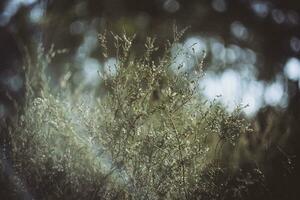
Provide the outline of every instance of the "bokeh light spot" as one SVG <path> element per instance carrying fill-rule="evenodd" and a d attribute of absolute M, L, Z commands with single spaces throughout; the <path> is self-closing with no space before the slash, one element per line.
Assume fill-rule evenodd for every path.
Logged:
<path fill-rule="evenodd" d="M 290 79 L 296 81 L 296 80 L 300 80 L 300 63 L 299 59 L 295 58 L 290 58 L 287 62 L 284 68 L 284 74 Z"/>
<path fill-rule="evenodd" d="M 269 14 L 269 5 L 267 1 L 254 1 L 251 6 L 252 10 L 254 11 L 257 16 L 264 18 Z"/>
<path fill-rule="evenodd" d="M 290 46 L 293 51 L 298 52 L 300 51 L 300 39 L 297 37 L 292 37 L 290 41 Z"/>
<path fill-rule="evenodd" d="M 42 4 L 38 4 L 40 5 L 37 5 L 33 8 L 32 9 L 30 12 L 29 16 L 30 20 L 32 23 L 36 23 L 40 22 L 44 14 L 44 9 L 45 9 Z"/>
<path fill-rule="evenodd" d="M 180 5 L 178 1 L 176 0 L 166 0 L 163 5 L 163 7 L 167 12 L 174 13 L 180 9 Z"/>
<path fill-rule="evenodd" d="M 290 24 L 294 25 L 298 25 L 300 20 L 300 16 L 299 15 L 296 11 L 291 10 L 287 13 L 287 17 Z"/>
<path fill-rule="evenodd" d="M 106 61 L 105 61 L 104 65 L 104 69 L 105 73 L 106 73 L 111 76 L 115 76 L 117 72 L 117 68 L 116 67 L 117 63 L 117 59 L 115 58 L 110 58 Z"/>
<path fill-rule="evenodd" d="M 100 76 L 99 78 L 98 72 L 100 69 L 100 64 L 97 60 L 92 58 L 89 58 L 85 60 L 83 64 L 83 70 L 84 80 L 86 84 L 94 85 L 94 86 L 98 85 L 98 84 L 100 80 Z"/>
<path fill-rule="evenodd" d="M 245 40 L 248 39 L 249 35 L 249 33 L 247 29 L 241 22 L 237 21 L 236 21 L 232 23 L 230 27 L 232 35 L 241 40 Z"/>
<path fill-rule="evenodd" d="M 1 14 L 0 12 L 0 26 L 4 26 L 10 21 L 11 17 L 15 15 L 21 6 L 28 6 L 36 2 L 38 0 L 9 0 L 5 6 L 4 10 Z"/>
<path fill-rule="evenodd" d="M 265 88 L 264 99 L 266 103 L 267 104 L 273 106 L 280 105 L 284 95 L 284 91 L 283 84 L 279 82 L 281 81 L 277 81 L 269 85 Z"/>
<path fill-rule="evenodd" d="M 213 0 L 212 3 L 212 5 L 213 9 L 219 12 L 225 12 L 227 10 L 227 6 L 225 0 Z"/>
<path fill-rule="evenodd" d="M 275 8 L 272 12 L 272 17 L 275 22 L 279 24 L 282 24 L 285 20 L 286 17 L 285 16 L 282 10 L 276 9 Z"/>

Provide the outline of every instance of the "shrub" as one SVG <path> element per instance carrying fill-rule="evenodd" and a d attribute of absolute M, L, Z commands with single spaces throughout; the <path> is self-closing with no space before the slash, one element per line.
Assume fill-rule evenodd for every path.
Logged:
<path fill-rule="evenodd" d="M 11 130 L 14 169 L 20 178 L 23 191 L 39 199 L 198 199 L 215 199 L 219 187 L 216 178 L 207 179 L 207 169 L 218 169 L 231 162 L 220 159 L 223 155 L 223 145 L 230 149 L 226 156 L 233 162 L 234 149 L 242 135 L 250 132 L 249 124 L 241 118 L 240 108 L 229 114 L 222 106 L 215 102 L 207 102 L 201 94 L 198 81 L 202 73 L 202 60 L 191 71 L 181 72 L 182 65 L 178 66 L 177 73 L 172 70 L 174 59 L 170 53 L 171 46 L 178 42 L 183 33 L 175 30 L 173 42 L 168 41 L 163 54 L 159 59 L 154 59 L 152 55 L 157 49 L 154 38 L 147 38 L 143 57 L 135 58 L 131 50 L 134 40 L 134 36 L 112 34 L 116 52 L 117 62 L 115 66 L 117 74 L 98 73 L 105 91 L 103 95 L 94 96 L 86 91 L 84 86 L 79 87 L 72 92 L 68 87 L 57 89 L 51 88 L 44 70 L 56 52 L 43 53 L 41 48 L 36 64 L 31 64 L 27 68 L 27 99 L 23 114 L 19 116 L 17 123 Z M 100 40 L 104 58 L 108 57 L 107 34 L 101 34 Z M 68 82 L 69 72 L 63 80 Z"/>

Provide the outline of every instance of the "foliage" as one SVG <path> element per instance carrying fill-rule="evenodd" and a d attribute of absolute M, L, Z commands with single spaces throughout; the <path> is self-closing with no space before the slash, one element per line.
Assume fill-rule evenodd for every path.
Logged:
<path fill-rule="evenodd" d="M 85 90 L 85 86 L 79 87 L 72 92 L 69 86 L 58 89 L 51 88 L 49 79 L 45 75 L 45 69 L 57 52 L 44 53 L 40 48 L 37 64 L 30 63 L 27 69 L 27 99 L 23 114 L 18 118 L 17 123 L 11 130 L 13 159 L 13 167 L 20 179 L 23 191 L 39 199 L 221 199 L 223 183 L 207 171 L 216 170 L 225 177 L 236 170 L 230 166 L 234 160 L 235 149 L 241 136 L 251 132 L 249 125 L 241 116 L 240 107 L 230 114 L 216 102 L 207 102 L 201 95 L 198 80 L 202 75 L 202 60 L 189 72 L 180 71 L 182 65 L 178 65 L 178 73 L 173 71 L 171 67 L 174 63 L 170 53 L 171 46 L 179 41 L 184 31 L 175 30 L 173 42 L 168 41 L 163 54 L 158 60 L 152 58 L 153 53 L 158 50 L 154 38 L 146 38 L 144 57 L 135 58 L 130 49 L 134 41 L 134 36 L 112 34 L 116 52 L 117 62 L 112 68 L 116 68 L 116 74 L 103 71 L 98 73 L 106 92 L 102 95 L 94 96 Z M 108 58 L 107 41 L 107 33 L 99 36 L 104 59 Z M 224 145 L 230 149 L 226 163 L 221 158 Z M 70 74 L 66 74 L 62 81 L 68 81 Z M 229 169 L 223 174 L 222 167 Z"/>

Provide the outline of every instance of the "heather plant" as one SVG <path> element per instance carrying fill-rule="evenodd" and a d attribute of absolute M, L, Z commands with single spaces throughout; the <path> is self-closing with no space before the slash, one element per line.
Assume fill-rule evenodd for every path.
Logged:
<path fill-rule="evenodd" d="M 241 136 L 251 132 L 249 125 L 241 116 L 241 107 L 229 114 L 218 102 L 208 102 L 202 97 L 198 79 L 203 75 L 202 68 L 204 58 L 200 58 L 196 65 L 189 71 L 180 70 L 184 66 L 179 64 L 174 72 L 174 58 L 171 54 L 171 47 L 178 42 L 184 31 L 174 30 L 174 37 L 172 41 L 167 41 L 159 59 L 154 59 L 153 53 L 160 49 L 155 44 L 155 38 L 147 38 L 145 44 L 145 52 L 142 57 L 136 58 L 131 50 L 135 37 L 124 34 L 111 34 L 117 62 L 108 69 L 116 69 L 114 74 L 103 70 L 99 71 L 99 77 L 105 90 L 102 95 L 97 95 L 97 91 L 88 93 L 83 86 L 79 86 L 73 91 L 68 83 L 71 76 L 69 71 L 62 79 L 63 88 L 51 87 L 45 71 L 55 54 L 64 52 L 51 50 L 47 54 L 40 48 L 36 64 L 30 63 L 27 69 L 27 96 L 23 114 L 19 116 L 16 126 L 11 129 L 13 160 L 14 168 L 20 179 L 24 191 L 39 199 L 219 199 L 218 193 L 224 186 L 215 176 L 231 166 L 225 164 L 235 162 L 235 148 L 239 143 Z M 104 59 L 109 58 L 108 33 L 98 36 Z M 222 160 L 224 147 L 230 150 Z M 226 172 L 235 171 L 234 167 Z"/>

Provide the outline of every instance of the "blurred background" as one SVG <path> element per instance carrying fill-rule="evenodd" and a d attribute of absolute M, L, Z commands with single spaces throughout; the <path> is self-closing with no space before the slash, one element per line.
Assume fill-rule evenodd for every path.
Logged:
<path fill-rule="evenodd" d="M 120 33 L 124 30 L 130 34 L 137 33 L 137 38 L 133 51 L 138 55 L 143 47 L 143 42 L 147 36 L 156 36 L 158 45 L 162 47 L 173 34 L 172 26 L 175 22 L 180 29 L 190 27 L 179 43 L 173 46 L 172 51 L 177 64 L 183 64 L 182 70 L 187 71 L 194 67 L 198 59 L 203 58 L 203 52 L 206 52 L 204 71 L 206 75 L 198 82 L 203 91 L 204 96 L 210 100 L 217 98 L 231 112 L 238 104 L 247 105 L 244 111 L 246 116 L 255 126 L 260 134 L 258 141 L 262 138 L 271 138 L 276 134 L 276 145 L 282 136 L 288 134 L 288 138 L 285 142 L 283 159 L 291 159 L 297 167 L 298 160 L 295 156 L 299 150 L 298 145 L 300 130 L 300 0 L 294 0 L 151 0 L 7 0 L 0 0 L 0 118 L 4 118 L 14 112 L 12 98 L 20 102 L 24 94 L 24 73 L 21 67 L 26 63 L 25 52 L 36 53 L 37 45 L 42 44 L 48 51 L 54 44 L 56 49 L 67 49 L 67 53 L 55 57 L 49 71 L 54 83 L 58 83 L 67 69 L 73 72 L 70 80 L 75 84 L 80 82 L 90 86 L 97 86 L 101 81 L 96 72 L 105 70 L 116 62 L 115 56 L 102 59 L 100 46 L 98 42 L 98 34 L 106 30 Z M 289 183 L 291 188 L 296 187 L 294 183 L 299 175 L 295 169 L 296 175 L 283 175 L 278 178 L 274 188 L 280 188 L 282 181 Z M 272 160 L 268 163 L 274 166 L 282 162 L 276 156 L 276 161 Z M 281 173 L 281 168 L 269 171 Z M 174 56 L 178 50 L 185 53 Z M 273 143 L 266 140 L 267 146 Z"/>
<path fill-rule="evenodd" d="M 207 54 L 205 67 L 206 75 L 199 83 L 203 87 L 205 95 L 210 99 L 214 99 L 217 95 L 221 95 L 219 100 L 231 110 L 238 104 L 249 105 L 245 110 L 246 114 L 252 117 L 263 107 L 270 106 L 280 109 L 285 109 L 288 105 L 289 98 L 299 91 L 300 67 L 300 28 L 299 1 L 295 0 L 280 1 L 238 0 L 191 0 L 187 1 L 173 0 L 155 0 L 151 1 L 129 0 L 90 0 L 82 1 L 70 0 L 66 1 L 44 0 L 2 0 L 0 4 L 1 50 L 1 82 L 15 92 L 22 87 L 22 77 L 11 71 L 20 71 L 21 63 L 22 47 L 26 46 L 30 51 L 34 51 L 36 45 L 41 44 L 48 50 L 53 43 L 57 49 L 69 49 L 68 53 L 55 59 L 52 70 L 55 76 L 59 78 L 67 61 L 72 64 L 72 69 L 78 73 L 73 78 L 73 82 L 85 81 L 96 85 L 97 77 L 95 71 L 116 61 L 114 57 L 103 60 L 99 59 L 100 51 L 97 41 L 97 35 L 106 29 L 120 33 L 123 29 L 130 33 L 138 33 L 136 52 L 137 54 L 146 36 L 156 36 L 161 47 L 173 34 L 172 24 L 176 23 L 181 28 L 190 27 L 180 44 L 174 47 L 174 53 L 179 48 L 185 52 L 176 58 L 176 63 L 184 64 L 185 71 L 193 67 L 195 58 L 188 54 L 202 55 L 204 50 Z M 289 94 L 289 82 L 294 82 L 291 89 L 293 94 Z M 195 48 L 193 53 L 191 47 Z M 1 110 L 5 109 L 1 105 Z"/>

